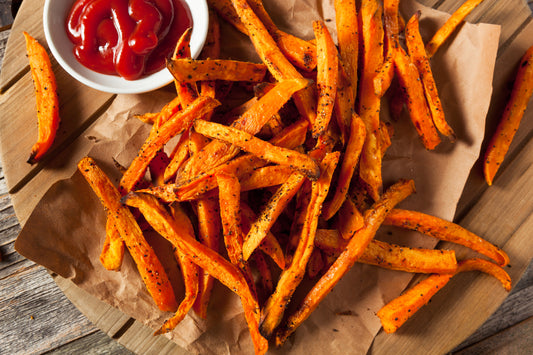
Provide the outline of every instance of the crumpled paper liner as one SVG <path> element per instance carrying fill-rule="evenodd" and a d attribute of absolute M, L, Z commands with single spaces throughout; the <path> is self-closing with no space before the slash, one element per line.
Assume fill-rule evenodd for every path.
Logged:
<path fill-rule="evenodd" d="M 407 116 L 393 123 L 395 135 L 383 163 L 384 182 L 386 187 L 400 178 L 413 178 L 418 191 L 400 206 L 451 219 L 471 168 L 479 155 L 492 88 L 492 77 L 498 44 L 499 26 L 465 24 L 454 38 L 440 50 L 432 60 L 434 72 L 448 119 L 459 139 L 454 145 L 444 140 L 432 153 L 423 148 Z M 75 172 L 71 179 L 59 181 L 53 185 L 36 207 L 17 239 L 16 248 L 19 253 L 70 280 L 88 292 L 154 329 L 158 328 L 172 314 L 159 311 L 148 294 L 130 257 L 126 255 L 120 272 L 106 271 L 98 261 L 105 232 L 105 214 L 100 203 L 79 172 Z M 366 353 L 380 328 L 380 323 L 375 314 L 385 303 L 398 295 L 412 278 L 412 274 L 386 270 L 357 263 L 281 350 L 271 347 L 270 353 L 308 354 L 313 353 Z M 97 123 L 85 133 L 95 144 L 89 153 L 118 184 L 119 177 L 111 158 L 127 166 L 148 134 L 150 127 L 133 118 L 132 114 L 157 110 L 173 97 L 170 91 L 160 90 L 155 93 L 140 95 L 120 95 Z M 216 284 L 207 320 L 200 319 L 192 311 L 168 337 L 194 354 L 249 354 L 253 349 L 239 299 L 222 285 Z M 272 0 L 265 4 L 280 28 L 307 39 L 312 38 L 311 20 L 324 18 L 331 31 L 335 31 L 333 1 L 289 0 Z M 426 41 L 449 15 L 407 1 L 402 3 L 402 11 L 406 20 L 418 9 L 422 9 L 421 28 Z M 223 24 L 224 56 L 238 58 L 256 58 L 247 39 Z M 147 236 L 164 262 L 177 295 L 183 295 L 183 287 L 178 268 L 168 252 L 168 243 L 159 236 L 151 234 Z M 433 247 L 437 242 L 431 238 L 384 227 L 376 238 L 414 247 Z M 388 118 L 384 108 L 383 119 Z"/>

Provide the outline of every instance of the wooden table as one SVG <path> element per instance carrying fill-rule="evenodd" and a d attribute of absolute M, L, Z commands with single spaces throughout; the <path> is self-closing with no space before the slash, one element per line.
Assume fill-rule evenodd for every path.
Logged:
<path fill-rule="evenodd" d="M 127 316 L 111 324 L 105 320 L 108 309 L 103 304 L 101 309 L 84 315 L 65 296 L 64 291 L 71 296 L 78 292 L 43 268 L 17 254 L 13 246 L 20 228 L 2 171 L 0 171 L 0 251 L 2 258 L 0 265 L 0 354 L 59 353 L 128 354 L 131 350 L 137 353 L 157 353 L 163 349 L 171 349 L 165 340 L 155 340 L 150 344 L 138 345 L 132 335 L 148 331 L 137 328 L 140 326 Z M 473 334 L 456 348 L 455 352 L 464 354 L 481 353 L 533 353 L 533 267 L 531 263 L 528 268 L 500 308 Z M 0 0 L 0 62 L 3 57 L 12 19 L 10 15 L 11 0 Z M 106 324 L 104 332 L 92 323 L 89 319 L 99 325 Z M 2 119 L 15 119 L 12 117 L 2 117 Z M 129 350 L 120 344 L 126 344 Z"/>

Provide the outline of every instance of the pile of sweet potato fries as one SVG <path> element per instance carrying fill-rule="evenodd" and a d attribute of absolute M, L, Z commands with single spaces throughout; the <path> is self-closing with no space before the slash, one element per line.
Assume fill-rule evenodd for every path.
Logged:
<path fill-rule="evenodd" d="M 270 339 L 280 346 L 311 313 L 356 262 L 430 276 L 382 308 L 377 314 L 386 332 L 394 332 L 457 273 L 476 269 L 494 276 L 509 290 L 512 282 L 503 268 L 510 262 L 505 252 L 456 224 L 418 212 L 394 208 L 416 190 L 413 181 L 400 179 L 383 190 L 381 160 L 391 143 L 392 127 L 379 117 L 386 91 L 392 113 L 406 109 L 425 149 L 432 150 L 444 139 L 460 139 L 447 124 L 431 69 L 431 58 L 479 1 L 468 0 L 425 45 L 419 33 L 420 12 L 405 22 L 399 12 L 399 0 L 362 0 L 358 9 L 354 0 L 335 0 L 338 45 L 322 21 L 312 22 L 315 39 L 306 41 L 279 30 L 263 7 L 262 0 L 208 0 L 211 10 L 209 36 L 200 59 L 190 59 L 190 30 L 185 32 L 167 66 L 174 76 L 177 95 L 160 112 L 138 115 L 153 128 L 135 159 L 123 171 L 119 187 L 114 186 L 92 158 L 85 158 L 77 165 L 107 210 L 106 237 L 100 260 L 108 270 L 119 270 L 126 246 L 158 308 L 176 313 L 156 333 L 170 332 L 192 308 L 200 317 L 206 317 L 213 281 L 217 280 L 239 296 L 257 355 L 267 352 Z M 373 239 L 382 224 L 414 230 L 432 237 L 463 245 L 483 255 L 479 258 L 457 261 L 454 251 L 401 247 Z M 179 305 L 163 267 L 143 235 L 138 222 L 139 212 L 149 225 L 171 243 L 185 282 L 185 296 Z M 258 64 L 220 58 L 219 16 L 249 37 L 263 63 Z M 292 315 L 285 312 L 302 279 L 318 279 Z M 250 96 L 237 105 L 236 92 Z M 523 67 L 531 68 L 531 54 Z M 172 137 L 180 138 L 170 145 Z"/>

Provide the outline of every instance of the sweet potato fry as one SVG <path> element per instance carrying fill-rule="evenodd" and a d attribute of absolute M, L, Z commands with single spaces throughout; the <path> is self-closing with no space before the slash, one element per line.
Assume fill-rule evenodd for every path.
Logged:
<path fill-rule="evenodd" d="M 380 318 L 384 331 L 388 333 L 393 333 L 424 305 L 427 304 L 434 295 L 447 284 L 454 274 L 451 273 L 447 274 L 433 274 L 405 292 L 400 296 L 388 303 L 377 312 L 377 316 Z"/>
<path fill-rule="evenodd" d="M 106 224 L 106 236 L 100 257 L 100 261 L 106 270 L 111 270 L 118 271 L 122 264 L 124 253 L 124 243 L 118 231 L 115 227 L 113 220 L 108 214 Z"/>
<path fill-rule="evenodd" d="M 132 192 L 123 197 L 123 202 L 134 207 L 138 208 L 155 230 L 168 240 L 176 247 L 182 251 L 187 257 L 214 277 L 235 293 L 240 296 L 245 313 L 246 318 L 253 329 L 254 319 L 256 323 L 259 310 L 257 301 L 241 271 L 238 267 L 229 262 L 216 252 L 200 243 L 191 236 L 183 232 L 181 226 L 190 222 L 185 214 L 179 211 L 179 206 L 174 206 L 178 211 L 171 216 L 157 200 L 154 196 L 149 195 L 141 199 L 131 197 L 139 193 Z M 261 354 L 265 353 L 268 347 L 268 343 L 260 336 L 258 332 L 252 332 L 252 338 L 256 349 L 256 353 Z"/>
<path fill-rule="evenodd" d="M 383 4 L 384 12 L 383 18 L 384 26 L 384 31 L 386 40 L 385 45 L 385 58 L 382 66 L 380 67 L 379 71 L 374 80 L 374 86 L 375 92 L 378 97 L 382 97 L 391 85 L 394 74 L 394 64 L 395 52 L 399 46 L 399 26 L 398 22 L 399 14 L 399 0 L 384 0 Z"/>
<path fill-rule="evenodd" d="M 192 103 L 188 107 L 172 116 L 168 121 L 163 124 L 154 136 L 148 138 L 141 149 L 139 154 L 132 162 L 127 170 L 122 177 L 120 184 L 120 190 L 124 193 L 131 191 L 144 174 L 150 162 L 158 151 L 174 136 L 181 133 L 191 125 L 192 121 L 198 117 L 203 115 L 212 110 L 220 104 L 217 100 L 207 97 L 200 97 Z"/>
<path fill-rule="evenodd" d="M 402 47 L 397 49 L 395 57 L 395 67 L 406 97 L 406 104 L 412 121 L 425 148 L 432 151 L 441 141 L 432 119 L 428 104 L 424 94 L 424 90 L 418 70 Z"/>
<path fill-rule="evenodd" d="M 350 239 L 354 234 L 358 230 L 364 226 L 364 219 L 363 215 L 357 207 L 350 197 L 346 197 L 342 206 L 337 216 L 335 223 L 336 228 L 338 229 L 343 239 Z"/>
<path fill-rule="evenodd" d="M 284 269 L 286 264 L 284 255 L 281 247 L 278 241 L 274 235 L 269 231 L 259 246 L 259 248 L 262 252 L 270 257 L 282 271 Z M 250 230 L 253 221 L 257 220 L 257 217 L 253 210 L 244 202 L 241 202 L 242 231 L 246 234 L 248 234 Z"/>
<path fill-rule="evenodd" d="M 263 0 L 248 0 L 249 5 L 251 6 L 254 12 L 259 18 L 265 26 L 270 34 L 276 42 L 279 48 L 288 59 L 297 67 L 306 71 L 311 71 L 315 69 L 317 65 L 316 52 L 316 48 L 315 44 L 279 30 L 270 17 L 263 5 Z"/>
<path fill-rule="evenodd" d="M 483 0 L 467 0 L 452 14 L 441 28 L 436 32 L 432 38 L 426 45 L 426 51 L 429 57 L 432 57 L 436 52 L 455 30 L 463 21 Z"/>
<path fill-rule="evenodd" d="M 313 287 L 306 296 L 296 312 L 289 317 L 283 329 L 280 329 L 276 335 L 276 344 L 280 345 L 284 343 L 287 338 L 316 308 L 329 292 L 338 282 L 361 256 L 379 228 L 388 212 L 398 203 L 414 192 L 414 184 L 412 180 L 401 180 L 389 188 L 375 204 L 365 214 L 365 223 L 364 227 L 358 230 L 350 240 L 346 248 L 326 272 Z"/>
<path fill-rule="evenodd" d="M 460 261 L 455 272 L 447 274 L 433 274 L 405 292 L 400 296 L 394 299 L 380 309 L 377 314 L 386 333 L 393 333 L 424 305 L 428 303 L 433 295 L 445 286 L 454 275 L 461 272 L 477 270 L 488 274 L 494 277 L 501 282 L 506 291 L 511 291 L 511 280 L 508 274 L 499 266 L 491 262 L 477 258 Z"/>
<path fill-rule="evenodd" d="M 321 164 L 322 170 L 320 177 L 317 181 L 312 182 L 310 201 L 306 210 L 305 217 L 300 236 L 300 240 L 289 267 L 282 271 L 275 290 L 273 294 L 269 297 L 263 310 L 260 325 L 260 331 L 263 336 L 269 337 L 281 321 L 286 307 L 296 288 L 299 284 L 305 274 L 307 263 L 313 250 L 315 235 L 321 210 L 322 204 L 327 195 L 332 176 L 339 158 L 339 152 L 326 155 Z"/>
<path fill-rule="evenodd" d="M 221 225 L 218 199 L 216 197 L 199 199 L 195 205 L 198 221 L 198 238 L 202 244 L 215 251 L 218 251 L 221 237 Z M 205 270 L 201 269 L 199 273 L 199 288 L 197 297 L 193 307 L 194 311 L 202 318 L 206 318 L 207 314 L 207 310 L 214 282 L 214 278 Z"/>
<path fill-rule="evenodd" d="M 358 29 L 358 21 L 356 3 L 354 0 L 335 0 L 334 3 L 336 18 L 336 24 L 340 61 L 351 87 L 352 93 L 352 97 L 357 97 L 358 75 L 359 36 Z"/>
<path fill-rule="evenodd" d="M 187 160 L 189 157 L 189 146 L 188 141 L 189 131 L 184 131 L 181 136 L 177 144 L 174 148 L 170 155 L 171 159 L 165 170 L 163 174 L 163 178 L 164 182 L 168 182 L 175 178 L 177 172 L 180 168 Z"/>
<path fill-rule="evenodd" d="M 355 168 L 359 161 L 359 157 L 365 140 L 366 133 L 366 129 L 364 124 L 357 114 L 353 113 L 352 117 L 350 135 L 339 173 L 339 176 L 336 185 L 335 192 L 332 199 L 325 203 L 323 211 L 323 218 L 327 220 L 331 219 L 339 210 L 345 201 Z"/>
<path fill-rule="evenodd" d="M 457 224 L 429 215 L 420 212 L 398 209 L 393 209 L 385 219 L 384 224 L 397 226 L 414 230 L 441 240 L 447 241 L 465 246 L 492 259 L 500 266 L 506 266 L 509 262 L 509 257 L 505 252 L 482 238 L 467 230 Z"/>
<path fill-rule="evenodd" d="M 341 65 L 339 65 L 338 81 L 337 86 L 337 91 L 335 99 L 334 111 L 335 119 L 340 131 L 341 141 L 344 146 L 348 140 L 352 116 L 354 112 L 355 97 L 351 86 Z"/>
<path fill-rule="evenodd" d="M 31 164 L 37 163 L 51 147 L 55 138 L 60 121 L 59 112 L 59 105 L 56 82 L 49 56 L 43 46 L 36 40 L 26 32 L 23 32 L 26 43 L 26 50 L 29 61 L 36 99 L 38 126 L 38 135 L 37 142 L 32 146 L 30 156 L 27 162 Z"/>
<path fill-rule="evenodd" d="M 167 68 L 178 82 L 195 82 L 209 80 L 242 81 L 259 82 L 263 80 L 266 72 L 266 65 L 232 60 L 215 59 L 197 60 L 181 58 L 167 60 Z"/>
<path fill-rule="evenodd" d="M 363 49 L 361 65 L 362 69 L 360 81 L 359 114 L 365 125 L 367 131 L 360 161 L 359 175 L 366 184 L 370 194 L 374 200 L 378 200 L 382 188 L 381 165 L 381 157 L 378 134 L 379 128 L 379 113 L 381 108 L 380 97 L 375 95 L 374 84 L 374 79 L 377 72 L 383 62 L 383 45 L 382 7 L 379 1 L 375 0 L 362 0 L 360 11 L 361 32 Z"/>
<path fill-rule="evenodd" d="M 232 124 L 236 128 L 241 129 L 253 135 L 257 134 L 260 130 L 270 119 L 292 96 L 297 91 L 307 86 L 310 83 L 304 79 L 299 80 L 289 80 L 280 82 L 272 89 L 260 99 L 237 120 Z M 181 183 L 194 178 L 203 173 L 222 164 L 235 156 L 239 151 L 239 149 L 223 142 L 215 141 L 209 144 L 200 152 L 194 156 L 187 162 L 178 176 L 177 182 Z"/>
<path fill-rule="evenodd" d="M 331 36 L 323 21 L 313 21 L 313 28 L 317 45 L 317 82 L 318 96 L 316 120 L 313 122 L 312 133 L 315 138 L 323 134 L 328 127 L 332 116 L 337 89 L 338 65 L 338 52 Z"/>
<path fill-rule="evenodd" d="M 458 268 L 454 250 L 445 250 L 412 248 L 404 247 L 372 239 L 367 248 L 365 249 L 358 262 L 377 266 L 389 269 L 417 273 L 453 273 Z M 316 236 L 315 245 L 322 250 L 337 256 L 342 252 L 348 243 L 348 241 L 343 239 L 337 230 L 331 230 L 319 229 Z"/>
<path fill-rule="evenodd" d="M 303 77 L 283 54 L 272 37 L 264 25 L 248 4 L 246 0 L 232 0 L 233 5 L 239 17 L 241 22 L 246 28 L 250 38 L 258 54 L 274 78 L 278 81 L 293 79 L 301 79 Z M 312 125 L 315 120 L 316 116 L 316 111 L 315 102 L 312 93 L 311 88 L 297 92 L 294 99 L 299 111 Z"/>
<path fill-rule="evenodd" d="M 284 184 L 294 173 L 292 169 L 288 167 L 279 165 L 274 165 L 272 166 L 267 166 L 255 169 L 253 172 L 247 175 L 243 175 L 241 179 L 241 191 L 247 191 L 280 185 Z"/>
<path fill-rule="evenodd" d="M 252 6 L 255 13 L 261 20 L 270 34 L 276 42 L 283 54 L 296 66 L 300 69 L 311 71 L 315 69 L 316 65 L 316 47 L 312 42 L 306 41 L 282 31 L 277 28 L 262 5 L 262 1 L 258 0 L 249 1 L 249 5 Z M 207 0 L 209 6 L 215 9 L 222 17 L 239 31 L 247 35 L 249 34 L 247 28 L 241 22 L 230 0 Z"/>
<path fill-rule="evenodd" d="M 153 299 L 159 308 L 164 311 L 175 311 L 177 307 L 177 303 L 175 295 L 167 275 L 164 269 L 152 248 L 146 241 L 138 224 L 128 208 L 123 206 L 120 201 L 121 195 L 102 170 L 97 166 L 95 161 L 91 158 L 85 156 L 78 164 L 78 168 L 102 203 L 104 207 L 108 212 L 108 216 L 112 219 L 115 226 L 134 260 L 140 275 Z"/>
<path fill-rule="evenodd" d="M 320 176 L 320 169 L 317 164 L 313 159 L 306 155 L 293 150 L 280 147 L 259 139 L 244 131 L 216 123 L 200 120 L 196 120 L 194 124 L 195 131 L 208 137 L 217 139 L 233 145 L 243 150 L 253 154 L 264 160 L 289 167 L 304 174 L 310 179 L 315 180 Z"/>
<path fill-rule="evenodd" d="M 492 185 L 493 180 L 503 161 L 521 121 L 530 99 L 533 93 L 533 45 L 527 51 L 521 59 L 518 70 L 510 97 L 498 126 L 492 137 L 485 154 L 484 165 L 484 171 L 485 179 L 488 185 Z"/>
<path fill-rule="evenodd" d="M 270 199 L 266 206 L 262 210 L 256 221 L 252 225 L 248 233 L 245 238 L 243 246 L 243 254 L 244 260 L 248 260 L 252 253 L 262 242 L 279 216 L 302 185 L 304 180 L 304 176 L 298 173 L 293 173 L 286 181 L 276 192 Z"/>
<path fill-rule="evenodd" d="M 420 73 L 426 99 L 428 103 L 433 121 L 436 127 L 440 133 L 448 137 L 453 142 L 457 139 L 453 130 L 446 121 L 443 109 L 431 68 L 429 59 L 427 56 L 419 29 L 419 22 L 420 12 L 416 12 L 411 18 L 406 25 L 405 34 L 406 43 L 409 55 Z"/>

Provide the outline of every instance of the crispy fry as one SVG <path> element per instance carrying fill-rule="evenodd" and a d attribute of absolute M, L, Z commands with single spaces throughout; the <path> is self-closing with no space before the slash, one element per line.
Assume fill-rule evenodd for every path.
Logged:
<path fill-rule="evenodd" d="M 143 235 L 141 230 L 128 208 L 124 207 L 120 201 L 120 194 L 113 184 L 92 158 L 85 157 L 78 164 L 78 169 L 85 178 L 101 201 L 104 207 L 108 212 L 108 216 L 112 219 L 115 227 L 119 232 L 121 237 L 129 251 L 148 290 L 158 307 L 164 311 L 173 311 L 177 309 L 177 304 L 175 295 L 167 275 L 164 269 L 152 248 L 147 242 Z"/>
<path fill-rule="evenodd" d="M 364 218 L 362 214 L 350 197 L 346 197 L 344 202 L 337 216 L 336 223 L 336 227 L 339 231 L 344 240 L 350 239 L 354 234 L 358 230 L 364 226 Z"/>
<path fill-rule="evenodd" d="M 167 60 L 167 68 L 178 82 L 193 82 L 209 80 L 242 81 L 259 82 L 263 80 L 266 72 L 266 65 L 232 60 L 215 59 L 197 60 L 181 58 Z"/>
<path fill-rule="evenodd" d="M 118 271 L 122 264 L 124 253 L 124 243 L 118 231 L 115 227 L 113 219 L 108 214 L 106 224 L 106 236 L 100 257 L 100 261 L 107 270 L 111 270 Z"/>
<path fill-rule="evenodd" d="M 219 206 L 219 201 L 214 197 L 197 200 L 196 209 L 198 221 L 198 237 L 201 243 L 213 250 L 218 252 L 221 236 L 221 226 Z M 194 311 L 202 318 L 206 318 L 207 314 L 207 310 L 214 282 L 214 278 L 205 270 L 201 269 L 199 273 L 199 289 L 197 297 L 193 307 Z"/>
<path fill-rule="evenodd" d="M 506 291 L 510 291 L 511 287 L 511 280 L 508 274 L 499 266 L 491 262 L 480 259 L 470 259 L 459 262 L 456 272 L 446 274 L 433 274 L 405 292 L 400 296 L 394 299 L 380 309 L 377 314 L 386 333 L 393 333 L 424 305 L 430 301 L 431 297 L 446 285 L 453 276 L 460 272 L 470 271 L 475 270 L 487 273 L 499 280 Z"/>
<path fill-rule="evenodd" d="M 51 147 L 55 138 L 60 121 L 59 112 L 59 105 L 56 82 L 49 56 L 43 46 L 36 40 L 26 32 L 23 32 L 26 43 L 26 49 L 33 81 L 36 99 L 38 126 L 38 137 L 37 141 L 32 147 L 28 163 L 33 164 L 37 163 Z"/>
<path fill-rule="evenodd" d="M 272 260 L 276 263 L 281 270 L 284 269 L 286 264 L 284 255 L 281 247 L 278 241 L 274 235 L 269 231 L 259 246 L 259 248 L 264 254 L 269 255 Z M 244 233 L 248 235 L 253 221 L 254 221 L 258 218 L 254 212 L 246 203 L 242 202 L 241 205 L 242 228 Z"/>
<path fill-rule="evenodd" d="M 280 82 L 272 89 L 253 105 L 237 120 L 232 124 L 236 128 L 241 129 L 253 135 L 257 134 L 260 130 L 270 119 L 292 96 L 296 91 L 300 90 L 309 84 L 308 80 L 303 79 L 301 80 L 289 80 Z M 215 141 L 207 145 L 204 149 L 189 160 L 183 168 L 178 177 L 177 183 L 181 183 L 194 178 L 202 173 L 222 164 L 236 155 L 239 151 L 239 149 L 223 142 Z"/>
<path fill-rule="evenodd" d="M 355 97 L 351 86 L 340 64 L 339 67 L 337 91 L 335 99 L 334 113 L 337 125 L 340 131 L 342 144 L 345 145 L 348 139 L 352 116 L 354 112 Z"/>
<path fill-rule="evenodd" d="M 451 15 L 443 26 L 436 32 L 432 38 L 426 45 L 426 51 L 429 57 L 432 57 L 436 52 L 442 45 L 451 35 L 463 20 L 484 0 L 467 0 Z"/>
<path fill-rule="evenodd" d="M 311 71 L 315 69 L 317 65 L 316 47 L 314 43 L 302 39 L 279 30 L 276 26 L 263 6 L 263 0 L 248 0 L 249 5 L 250 5 L 255 13 L 263 23 L 283 53 L 293 64 L 299 68 L 307 71 Z"/>
<path fill-rule="evenodd" d="M 187 257 L 214 277 L 235 293 L 240 296 L 245 312 L 246 319 L 252 321 L 257 318 L 258 308 L 257 300 L 250 289 L 247 282 L 239 268 L 228 261 L 211 249 L 203 245 L 197 241 L 191 236 L 183 232 L 181 226 L 190 222 L 185 214 L 179 211 L 179 207 L 175 206 L 178 211 L 173 218 L 154 197 L 149 195 L 141 199 L 131 197 L 137 194 L 132 192 L 123 197 L 123 202 L 134 207 L 138 208 L 155 230 L 168 240 L 176 247 L 182 251 Z M 257 343 L 256 353 L 263 353 L 267 351 L 268 344 L 259 337 L 252 336 L 255 345 Z"/>
<path fill-rule="evenodd" d="M 359 114 L 365 125 L 367 131 L 360 161 L 359 175 L 366 184 L 370 194 L 374 200 L 378 200 L 382 188 L 381 165 L 381 156 L 378 136 L 379 126 L 379 113 L 381 108 L 380 99 L 375 93 L 373 81 L 377 71 L 383 62 L 383 52 L 382 45 L 383 41 L 382 12 L 382 8 L 380 4 L 377 0 L 363 0 L 361 4 L 359 15 L 360 15 L 362 43 L 364 49 L 362 55 L 362 71 L 360 81 Z"/>
<path fill-rule="evenodd" d="M 498 265 L 503 266 L 508 265 L 509 261 L 508 255 L 502 250 L 482 238 L 467 230 L 457 224 L 432 216 L 420 212 L 398 209 L 393 209 L 385 219 L 384 224 L 388 225 L 392 225 L 417 231 L 441 240 L 447 241 L 465 246 L 494 260 Z"/>
<path fill-rule="evenodd" d="M 212 110 L 219 105 L 219 102 L 211 98 L 201 96 L 189 106 L 171 117 L 168 121 L 163 124 L 154 136 L 148 138 L 141 149 L 139 154 L 133 161 L 122 177 L 120 184 L 120 189 L 124 194 L 133 190 L 136 184 L 144 175 L 148 165 L 155 155 L 163 146 L 169 140 L 176 135 L 181 133 L 188 128 L 194 119 Z"/>
<path fill-rule="evenodd" d="M 256 221 L 252 225 L 249 232 L 246 236 L 243 246 L 243 252 L 244 260 L 248 260 L 255 249 L 259 246 L 266 236 L 272 226 L 290 201 L 303 184 L 304 176 L 298 173 L 293 173 L 286 181 L 276 192 L 271 198 L 267 204 L 262 210 Z"/>
<path fill-rule="evenodd" d="M 293 150 L 280 147 L 259 139 L 244 131 L 219 124 L 202 120 L 196 120 L 194 123 L 194 129 L 199 133 L 212 138 L 218 139 L 238 147 L 263 159 L 274 163 L 290 167 L 304 174 L 310 179 L 315 180 L 320 176 L 320 169 L 314 160 L 306 155 Z"/>
<path fill-rule="evenodd" d="M 186 81 L 175 79 L 174 81 L 176 88 L 177 93 L 182 107 L 186 107 L 198 97 L 199 93 L 195 81 Z M 191 59 L 190 44 L 190 40 L 192 32 L 192 28 L 188 28 L 182 35 L 179 40 L 177 44 L 173 55 L 171 59 L 173 60 L 184 59 Z"/>
<path fill-rule="evenodd" d="M 313 287 L 305 297 L 297 311 L 289 317 L 284 328 L 279 331 L 276 335 L 276 344 L 280 345 L 284 343 L 288 336 L 305 320 L 324 298 L 360 257 L 370 242 L 389 211 L 398 203 L 414 192 L 414 184 L 412 180 L 401 180 L 389 188 L 378 201 L 374 204 L 372 208 L 365 213 L 365 223 L 364 227 L 358 230 L 350 240 L 347 246 L 333 264 Z"/>
<path fill-rule="evenodd" d="M 484 165 L 484 173 L 485 179 L 488 185 L 492 185 L 493 180 L 504 159 L 513 139 L 515 134 L 519 127 L 520 123 L 529 101 L 533 93 L 533 45 L 527 51 L 521 59 L 518 70 L 510 97 L 498 126 L 492 137 L 485 154 Z"/>
<path fill-rule="evenodd" d="M 378 266 L 384 268 L 408 272 L 421 273 L 451 273 L 455 272 L 457 265 L 454 250 L 444 250 L 413 248 L 404 247 L 372 239 L 367 248 L 365 249 L 358 262 Z M 316 236 L 315 245 L 320 249 L 338 256 L 344 249 L 349 242 L 342 238 L 340 234 L 337 230 L 331 230 L 319 229 Z"/>
<path fill-rule="evenodd" d="M 303 77 L 282 53 L 274 40 L 268 32 L 264 25 L 248 4 L 246 0 L 232 0 L 233 5 L 242 23 L 246 28 L 250 38 L 258 54 L 274 78 L 278 81 L 293 79 L 301 79 Z M 299 111 L 312 125 L 315 120 L 316 116 L 316 108 L 312 93 L 311 88 L 297 92 L 294 99 Z"/>
<path fill-rule="evenodd" d="M 359 161 L 359 157 L 365 140 L 366 133 L 366 129 L 364 124 L 357 114 L 352 115 L 351 127 L 349 140 L 343 158 L 333 198 L 325 204 L 323 211 L 323 218 L 327 220 L 331 219 L 341 207 L 345 201 L 354 171 L 356 166 Z"/>
<path fill-rule="evenodd" d="M 313 21 L 313 27 L 317 45 L 317 83 L 318 93 L 317 112 L 316 119 L 313 123 L 312 134 L 316 138 L 325 132 L 328 127 L 333 111 L 337 88 L 338 66 L 338 52 L 329 32 L 323 21 Z"/>
<path fill-rule="evenodd" d="M 163 176 L 164 181 L 167 182 L 175 178 L 177 172 L 189 157 L 189 146 L 188 141 L 189 131 L 182 132 L 182 134 L 177 144 L 174 148 L 171 154 L 171 159 L 169 163 L 165 169 Z"/>
<path fill-rule="evenodd" d="M 277 165 L 267 166 L 258 168 L 248 175 L 243 176 L 241 180 L 241 191 L 247 191 L 280 185 L 284 184 L 293 174 L 297 174 L 290 168 L 285 166 Z"/>
<path fill-rule="evenodd" d="M 359 35 L 358 30 L 358 20 L 355 0 L 335 0 L 334 4 L 336 16 L 336 24 L 340 61 L 351 87 L 353 99 L 357 96 L 358 76 Z"/>
<path fill-rule="evenodd" d="M 318 180 L 312 183 L 310 202 L 306 210 L 304 223 L 302 227 L 300 240 L 289 267 L 284 270 L 280 277 L 274 293 L 270 296 L 262 312 L 260 327 L 261 334 L 266 337 L 269 337 L 280 322 L 286 307 L 296 288 L 299 284 L 306 271 L 306 266 L 312 252 L 314 244 L 314 240 L 323 201 L 326 197 L 328 192 L 331 179 L 339 158 L 339 152 L 327 154 L 321 164 L 322 171 Z"/>
<path fill-rule="evenodd" d="M 400 296 L 396 298 L 380 309 L 377 314 L 381 321 L 384 331 L 388 333 L 393 333 L 410 317 L 423 306 L 428 303 L 431 298 L 441 289 L 447 284 L 454 274 L 451 273 L 447 274 L 433 274 L 405 292 Z"/>
<path fill-rule="evenodd" d="M 419 72 L 423 84 L 425 96 L 429 105 L 430 110 L 433 121 L 436 127 L 440 133 L 446 136 L 453 142 L 457 139 L 453 130 L 446 121 L 442 105 L 434 78 L 432 72 L 429 60 L 426 53 L 419 29 L 419 23 L 420 11 L 414 14 L 406 25 L 405 36 L 409 55 Z"/>
<path fill-rule="evenodd" d="M 424 89 L 419 76 L 418 70 L 401 46 L 396 52 L 395 59 L 395 67 L 406 97 L 406 103 L 412 121 L 425 148 L 432 151 L 441 141 L 432 119 L 428 104 L 424 94 Z"/>
<path fill-rule="evenodd" d="M 308 71 L 314 70 L 316 66 L 316 47 L 312 42 L 306 41 L 294 36 L 279 30 L 275 25 L 268 14 L 262 6 L 262 1 L 259 0 L 249 1 L 250 6 L 252 6 L 255 13 L 265 25 L 269 33 L 276 42 L 282 52 L 294 65 L 301 69 Z M 207 0 L 209 6 L 215 9 L 222 17 L 239 31 L 247 35 L 249 34 L 247 29 L 241 22 L 230 0 Z"/>

